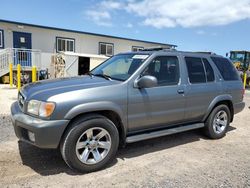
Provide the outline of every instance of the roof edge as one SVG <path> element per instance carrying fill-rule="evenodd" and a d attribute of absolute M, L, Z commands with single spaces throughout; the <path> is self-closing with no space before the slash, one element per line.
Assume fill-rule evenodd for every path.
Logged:
<path fill-rule="evenodd" d="M 8 20 L 0 19 L 0 23 L 1 22 L 12 24 L 17 24 L 26 26 L 35 27 L 46 29 L 58 30 L 60 31 L 71 32 L 75 33 L 91 35 L 105 37 L 113 38 L 117 39 L 128 40 L 132 41 L 148 43 L 152 43 L 160 45 L 166 45 L 174 47 L 177 47 L 177 45 L 172 44 L 164 43 L 149 41 L 142 40 L 130 38 L 114 36 L 110 35 L 94 33 L 81 31 L 77 30 L 65 29 L 56 27 L 46 26 L 45 26 L 34 24 L 25 23 L 16 21 L 12 21 Z"/>

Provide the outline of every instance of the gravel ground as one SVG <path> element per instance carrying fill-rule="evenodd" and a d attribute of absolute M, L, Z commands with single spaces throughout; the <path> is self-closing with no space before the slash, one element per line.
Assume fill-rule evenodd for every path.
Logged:
<path fill-rule="evenodd" d="M 182 133 L 150 140 L 127 145 L 126 147 L 118 151 L 117 157 L 109 167 L 103 170 L 97 172 L 86 174 L 79 174 L 71 170 L 67 167 L 62 159 L 58 150 L 42 150 L 18 141 L 14 134 L 10 119 L 10 105 L 16 98 L 17 93 L 16 89 L 11 89 L 6 85 L 0 85 L 0 187 L 215 187 L 250 187 L 250 111 L 248 107 L 250 104 L 250 93 L 248 90 L 244 99 L 247 105 L 243 112 L 236 115 L 234 121 L 231 125 L 228 133 L 223 139 L 217 140 L 210 140 L 203 136 L 199 130 Z"/>

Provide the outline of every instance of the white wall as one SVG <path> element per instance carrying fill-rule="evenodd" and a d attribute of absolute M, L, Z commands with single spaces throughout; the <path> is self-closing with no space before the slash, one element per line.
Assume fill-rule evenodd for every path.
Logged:
<path fill-rule="evenodd" d="M 32 33 L 32 49 L 38 49 L 46 53 L 56 53 L 56 37 L 75 38 L 75 52 L 78 53 L 99 54 L 99 42 L 105 42 L 114 44 L 114 54 L 122 52 L 131 51 L 132 46 L 139 46 L 146 47 L 159 46 L 159 44 L 153 43 L 140 42 L 131 40 L 120 39 L 93 35 L 79 33 L 69 32 L 52 29 L 48 29 L 36 27 L 26 26 L 24 24 L 23 28 L 20 28 L 15 24 L 0 22 L 0 29 L 4 29 L 4 34 L 5 48 L 13 48 L 13 31 Z"/>
<path fill-rule="evenodd" d="M 56 51 L 56 37 L 73 38 L 75 39 L 75 52 L 83 54 L 99 54 L 99 42 L 114 43 L 114 54 L 130 51 L 132 50 L 132 46 L 141 46 L 145 48 L 155 46 L 160 46 L 156 43 L 140 42 L 131 40 L 121 39 L 114 38 L 95 35 L 85 34 L 81 33 L 64 31 L 53 29 L 49 29 L 24 25 L 21 27 L 16 24 L 3 22 L 0 21 L 0 29 L 4 30 L 4 48 L 13 48 L 13 31 L 31 33 L 32 43 L 32 48 L 35 49 L 41 50 L 41 65 L 37 67 L 44 69 L 48 68 L 50 72 L 51 66 L 51 57 Z M 106 59 L 90 58 L 90 70 L 105 60 Z M 78 71 L 78 58 L 77 61 L 68 71 L 70 75 L 77 75 Z M 67 57 L 66 62 L 66 67 L 77 57 L 71 56 L 73 57 Z M 165 47 L 169 47 L 166 44 Z"/>
<path fill-rule="evenodd" d="M 42 52 L 41 55 L 41 69 L 45 69 L 48 68 L 49 70 L 51 63 L 51 58 L 53 54 L 54 53 L 48 53 Z"/>

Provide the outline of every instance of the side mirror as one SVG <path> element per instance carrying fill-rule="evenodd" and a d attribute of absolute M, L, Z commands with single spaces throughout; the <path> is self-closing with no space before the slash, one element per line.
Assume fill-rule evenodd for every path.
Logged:
<path fill-rule="evenodd" d="M 135 83 L 135 87 L 140 88 L 149 88 L 157 86 L 158 84 L 157 78 L 153 76 L 145 75 L 147 76 L 144 76 L 138 79 Z"/>

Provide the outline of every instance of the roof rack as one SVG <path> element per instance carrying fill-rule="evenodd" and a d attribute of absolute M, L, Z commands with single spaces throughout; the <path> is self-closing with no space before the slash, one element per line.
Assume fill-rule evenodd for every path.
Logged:
<path fill-rule="evenodd" d="M 170 47 L 156 46 L 154 47 L 145 48 L 141 50 L 139 51 L 176 51 L 176 49 Z"/>
<path fill-rule="evenodd" d="M 194 53 L 199 53 L 213 55 L 218 55 L 216 53 L 207 51 L 199 51 Z"/>

